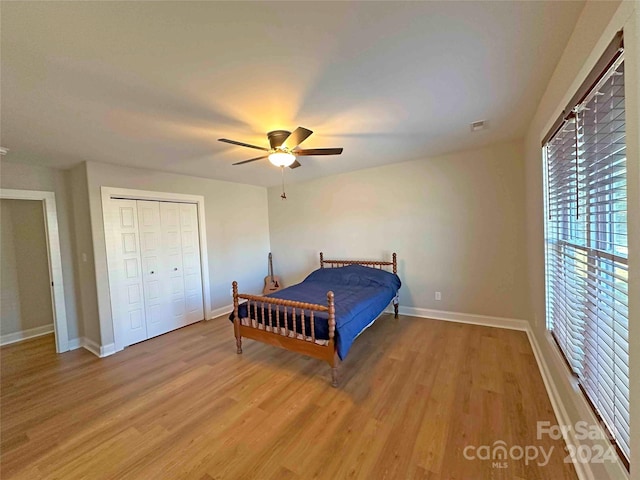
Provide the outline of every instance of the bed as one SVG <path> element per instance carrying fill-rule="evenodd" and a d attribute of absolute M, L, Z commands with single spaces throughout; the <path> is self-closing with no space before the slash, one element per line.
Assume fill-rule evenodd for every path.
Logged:
<path fill-rule="evenodd" d="M 261 296 L 239 293 L 237 281 L 232 283 L 234 309 L 229 318 L 233 321 L 238 355 L 242 353 L 242 338 L 249 338 L 327 361 L 331 368 L 331 385 L 338 387 L 338 368 L 340 361 L 344 359 L 355 339 L 379 317 L 391 302 L 394 307 L 395 318 L 398 318 L 398 293 L 401 283 L 397 275 L 397 256 L 393 252 L 391 261 L 325 260 L 321 251 L 320 256 L 320 269 L 314 271 L 302 282 L 266 296 Z"/>

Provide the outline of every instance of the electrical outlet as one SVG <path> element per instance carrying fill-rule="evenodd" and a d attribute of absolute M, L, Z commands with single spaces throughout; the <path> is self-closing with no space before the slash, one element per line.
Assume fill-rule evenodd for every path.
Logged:
<path fill-rule="evenodd" d="M 441 292 L 435 292 L 435 300 L 436 300 L 440 301 L 441 299 Z"/>

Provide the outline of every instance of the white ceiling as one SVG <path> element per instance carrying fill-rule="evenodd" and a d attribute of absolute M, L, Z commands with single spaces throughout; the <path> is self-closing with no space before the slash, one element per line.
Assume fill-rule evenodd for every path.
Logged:
<path fill-rule="evenodd" d="M 231 163 L 260 155 L 258 151 L 216 142 L 221 137 L 267 146 L 266 131 L 304 126 L 316 132 L 302 145 L 306 148 L 344 147 L 344 154 L 334 157 L 301 157 L 302 168 L 287 171 L 288 183 L 388 163 L 410 160 L 522 137 L 585 2 L 319 2 L 22 2 L 2 2 L 1 33 L 2 50 L 1 145 L 10 149 L 8 160 L 67 168 L 85 160 L 112 163 L 260 185 L 279 184 L 281 172 L 266 161 L 232 167 Z M 469 123 L 488 118 L 490 129 L 472 134 Z"/>

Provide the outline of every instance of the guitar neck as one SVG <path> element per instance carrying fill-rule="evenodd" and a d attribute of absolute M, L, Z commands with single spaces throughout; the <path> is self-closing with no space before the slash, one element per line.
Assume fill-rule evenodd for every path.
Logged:
<path fill-rule="evenodd" d="M 272 283 L 273 281 L 274 283 L 274 278 L 272 262 L 272 255 L 273 254 L 269 253 L 269 275 Z"/>

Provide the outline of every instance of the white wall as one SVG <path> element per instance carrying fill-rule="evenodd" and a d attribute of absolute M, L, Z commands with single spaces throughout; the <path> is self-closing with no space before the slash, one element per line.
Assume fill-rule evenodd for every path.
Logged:
<path fill-rule="evenodd" d="M 71 185 L 70 195 L 72 199 L 74 231 L 73 240 L 75 256 L 74 261 L 78 289 L 79 307 L 81 314 L 84 337 L 100 345 L 100 331 L 98 319 L 99 318 L 95 274 L 95 268 L 91 230 L 91 219 L 90 214 L 86 163 L 81 163 L 69 171 L 70 187 Z"/>
<path fill-rule="evenodd" d="M 269 188 L 269 223 L 275 270 L 287 284 L 299 282 L 312 270 L 318 268 L 318 252 L 323 251 L 326 258 L 389 258 L 393 251 L 398 252 L 399 274 L 403 284 L 400 294 L 401 306 L 405 306 L 520 319 L 530 318 L 527 295 L 524 226 L 524 176 L 522 143 L 516 142 L 415 161 L 400 163 L 323 178 L 286 187 L 287 200 L 280 199 L 281 187 Z M 442 301 L 434 300 L 434 291 L 442 292 Z"/>
<path fill-rule="evenodd" d="M 527 254 L 534 331 L 543 355 L 550 367 L 551 377 L 567 410 L 571 423 L 590 418 L 589 410 L 577 389 L 569 381 L 567 369 L 558 356 L 556 347 L 550 341 L 545 329 L 543 182 L 541 140 L 619 29 L 624 29 L 625 49 L 627 135 L 629 224 L 630 318 L 631 377 L 632 467 L 632 478 L 640 479 L 640 232 L 640 185 L 639 138 L 640 46 L 638 35 L 639 2 L 587 2 L 563 55 L 555 70 L 528 130 L 525 142 L 526 166 Z M 592 465 L 596 479 L 624 478 L 624 472 L 615 464 Z"/>
<path fill-rule="evenodd" d="M 0 164 L 0 187 L 9 189 L 46 191 L 55 192 L 58 221 L 65 298 L 65 302 L 69 339 L 79 338 L 83 335 L 76 294 L 77 286 L 74 262 L 73 243 L 73 220 L 72 203 L 69 195 L 70 187 L 70 180 L 68 172 L 60 170 L 2 160 Z"/>
<path fill-rule="evenodd" d="M 99 326 L 101 346 L 109 345 L 114 341 L 109 292 L 101 194 L 101 186 L 163 192 L 200 195 L 205 196 L 205 203 L 211 300 L 209 308 L 213 310 L 230 305 L 232 301 L 229 292 L 232 280 L 236 280 L 249 292 L 261 292 L 269 244 L 269 231 L 266 188 L 207 179 L 97 163 L 87 161 L 86 168 L 95 275 L 95 285 L 89 287 L 97 291 L 97 306 L 99 319 L 85 318 L 85 322 L 93 322 L 92 332 Z"/>
<path fill-rule="evenodd" d="M 4 200 L 0 200 L 0 334 L 4 335 L 8 333 L 13 333 L 21 330 L 20 325 L 21 321 L 20 300 L 18 277 L 15 254 L 15 247 L 12 216 L 12 210 L 9 204 Z"/>
<path fill-rule="evenodd" d="M 10 231 L 12 239 L 6 243 L 9 248 L 5 250 L 4 242 L 0 254 L 3 258 L 2 298 L 9 294 L 13 281 L 5 285 L 4 277 L 17 280 L 13 294 L 19 303 L 18 315 L 2 315 L 2 322 L 1 326 L 3 335 L 25 331 L 39 327 L 51 326 L 53 331 L 53 310 L 51 300 L 51 293 L 43 205 L 42 201 L 2 199 L 0 203 L 2 207 L 2 218 L 3 240 L 7 239 L 4 230 Z M 11 273 L 7 271 L 11 263 L 16 272 Z"/>

